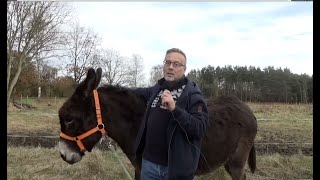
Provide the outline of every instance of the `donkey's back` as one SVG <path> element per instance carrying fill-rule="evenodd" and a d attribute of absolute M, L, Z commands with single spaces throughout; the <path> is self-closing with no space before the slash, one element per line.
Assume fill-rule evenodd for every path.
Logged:
<path fill-rule="evenodd" d="M 256 165 L 256 158 L 254 145 L 254 141 L 257 131 L 257 120 L 248 106 L 237 98 L 232 96 L 220 96 L 216 98 L 207 100 L 209 115 L 209 122 L 210 124 L 208 128 L 207 133 L 202 143 L 202 149 L 201 151 L 203 156 L 200 156 L 198 167 L 197 174 L 203 174 L 214 170 L 223 165 L 228 173 L 230 174 L 233 180 L 238 179 L 245 179 L 245 175 L 244 170 L 246 161 L 248 161 L 251 172 L 254 172 Z"/>

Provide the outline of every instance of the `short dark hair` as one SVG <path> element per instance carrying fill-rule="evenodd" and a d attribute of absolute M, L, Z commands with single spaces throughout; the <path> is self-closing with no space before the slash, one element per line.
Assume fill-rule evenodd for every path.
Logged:
<path fill-rule="evenodd" d="M 185 53 L 181 50 L 177 48 L 172 48 L 170 49 L 169 49 L 166 51 L 166 55 L 170 53 L 174 52 L 182 54 L 185 58 L 186 61 L 187 59 Z"/>

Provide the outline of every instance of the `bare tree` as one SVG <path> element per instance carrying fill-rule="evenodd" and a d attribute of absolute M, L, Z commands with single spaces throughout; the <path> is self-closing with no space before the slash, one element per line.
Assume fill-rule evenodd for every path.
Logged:
<path fill-rule="evenodd" d="M 58 77 L 57 76 L 58 69 L 54 67 L 50 66 L 46 64 L 47 65 L 44 65 L 41 72 L 40 73 L 40 80 L 43 87 L 44 85 L 44 94 L 51 97 L 52 93 L 52 88 L 54 80 Z"/>
<path fill-rule="evenodd" d="M 119 52 L 112 49 L 102 49 L 99 54 L 99 58 L 97 58 L 97 65 L 102 68 L 103 72 L 103 77 L 105 77 L 106 81 L 107 84 L 114 85 L 128 85 L 126 81 L 127 78 L 129 73 L 128 65 L 128 61 L 126 57 L 121 56 Z"/>
<path fill-rule="evenodd" d="M 129 86 L 134 87 L 142 86 L 144 83 L 144 76 L 143 72 L 142 72 L 144 68 L 143 64 L 143 60 L 141 56 L 137 54 L 133 54 L 131 59 L 130 60 L 129 66 L 128 69 L 129 69 L 128 80 Z"/>
<path fill-rule="evenodd" d="M 150 74 L 150 85 L 153 85 L 157 83 L 157 81 L 163 77 L 163 65 L 156 65 L 152 67 Z"/>
<path fill-rule="evenodd" d="M 38 2 L 26 2 L 8 1 L 7 4 L 7 106 L 9 106 L 10 97 L 13 89 L 17 82 L 22 70 L 26 68 L 25 64 L 27 57 L 34 61 L 35 56 L 39 55 L 43 58 L 48 58 L 48 52 L 58 49 L 61 42 L 61 26 L 65 21 L 70 13 L 65 4 L 66 3 L 37 1 Z M 16 62 L 18 68 L 14 71 L 11 71 L 13 62 Z"/>
<path fill-rule="evenodd" d="M 89 66 L 94 66 L 94 59 L 96 55 L 97 51 L 97 47 L 100 43 L 98 35 L 93 30 L 84 27 L 79 24 L 79 22 L 74 22 L 76 23 L 71 24 L 71 29 L 67 36 L 65 40 L 66 44 L 65 43 L 67 55 L 71 63 L 67 65 L 68 72 L 73 74 L 74 81 L 78 84 L 85 75 Z"/>

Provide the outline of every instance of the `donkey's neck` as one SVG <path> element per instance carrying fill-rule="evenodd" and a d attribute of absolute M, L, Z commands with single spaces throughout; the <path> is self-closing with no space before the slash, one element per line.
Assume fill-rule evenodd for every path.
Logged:
<path fill-rule="evenodd" d="M 101 110 L 104 117 L 105 124 L 108 130 L 108 135 L 116 142 L 132 162 L 135 154 L 135 143 L 138 132 L 145 110 L 145 104 L 143 100 L 129 91 L 125 89 L 120 89 L 116 87 L 105 87 L 99 89 L 99 93 L 101 97 Z"/>

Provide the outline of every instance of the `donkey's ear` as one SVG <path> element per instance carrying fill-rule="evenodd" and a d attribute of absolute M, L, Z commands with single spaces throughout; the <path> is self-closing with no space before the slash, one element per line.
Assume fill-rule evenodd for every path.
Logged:
<path fill-rule="evenodd" d="M 99 67 L 96 71 L 96 77 L 95 88 L 97 88 L 101 80 L 102 73 L 102 69 L 100 68 Z"/>
<path fill-rule="evenodd" d="M 95 70 L 93 68 L 89 68 L 87 74 L 85 81 L 87 81 L 91 79 L 95 78 Z"/>
<path fill-rule="evenodd" d="M 96 81 L 96 74 L 94 69 L 93 68 L 89 68 L 87 74 L 86 79 L 80 83 L 76 90 L 76 94 L 85 98 L 88 97 L 89 94 L 92 93 L 93 89 L 95 89 Z"/>
<path fill-rule="evenodd" d="M 91 67 L 88 71 L 87 76 L 85 80 L 86 84 L 85 82 L 86 86 L 84 94 L 85 97 L 88 97 L 89 94 L 93 92 L 92 91 L 96 88 L 96 74 L 94 69 L 92 68 Z"/>

